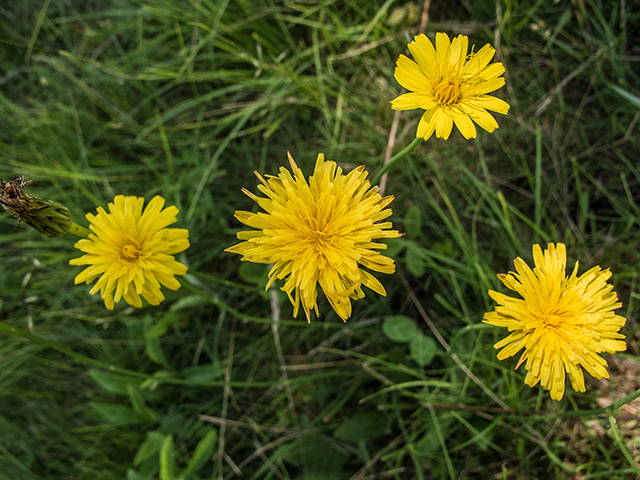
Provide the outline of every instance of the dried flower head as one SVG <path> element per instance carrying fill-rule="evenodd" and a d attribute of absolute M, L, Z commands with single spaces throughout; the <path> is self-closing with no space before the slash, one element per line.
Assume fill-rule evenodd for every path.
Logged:
<path fill-rule="evenodd" d="M 25 187 L 38 181 L 33 180 L 24 181 L 24 175 L 5 183 L 0 179 L 0 203 L 8 212 L 40 233 L 49 237 L 59 237 L 65 235 L 72 226 L 71 212 L 61 204 L 50 200 L 33 196 L 24 192 Z"/>

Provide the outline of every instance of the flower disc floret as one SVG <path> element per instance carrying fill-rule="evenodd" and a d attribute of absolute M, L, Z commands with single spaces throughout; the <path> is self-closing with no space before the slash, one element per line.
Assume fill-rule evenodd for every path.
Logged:
<path fill-rule="evenodd" d="M 468 48 L 468 37 L 460 34 L 450 42 L 446 33 L 436 33 L 436 48 L 424 34 L 417 35 L 408 47 L 416 62 L 403 55 L 398 58 L 394 75 L 399 84 L 410 91 L 391 101 L 392 108 L 396 110 L 408 110 L 420 108 L 425 110 L 417 128 L 417 137 L 427 140 L 435 132 L 437 137 L 447 139 L 451 132 L 454 123 L 466 139 L 475 138 L 477 133 L 473 122 L 492 133 L 499 126 L 488 110 L 503 114 L 507 113 L 510 107 L 505 101 L 487 94 L 500 88 L 505 84 L 503 64 L 498 62 L 488 65 L 495 53 L 495 49 L 488 43 L 478 51 L 467 54 Z"/>
<path fill-rule="evenodd" d="M 510 335 L 494 345 L 496 349 L 502 348 L 497 357 L 500 361 L 525 349 L 515 368 L 525 362 L 526 373 L 525 383 L 532 387 L 540 381 L 543 388 L 550 390 L 551 399 L 563 399 L 566 372 L 575 391 L 585 392 L 583 368 L 595 378 L 609 378 L 606 361 L 597 354 L 604 352 L 613 353 L 626 350 L 625 336 L 618 332 L 625 325 L 626 319 L 613 312 L 622 306 L 608 281 L 612 273 L 597 266 L 578 276 L 578 261 L 569 277 L 565 276 L 566 258 L 566 248 L 564 244 L 549 244 L 544 253 L 538 244 L 532 247 L 535 266 L 533 270 L 519 257 L 514 262 L 517 273 L 501 274 L 497 275 L 506 287 L 518 293 L 522 298 L 515 298 L 490 290 L 489 295 L 499 304 L 494 311 L 485 314 L 484 323 L 508 328 Z"/>
<path fill-rule="evenodd" d="M 392 211 L 386 208 L 393 199 L 392 195 L 382 198 L 376 188 L 372 189 L 363 165 L 345 175 L 333 160 L 325 162 L 323 153 L 318 155 L 314 173 L 307 181 L 289 153 L 289 160 L 293 175 L 282 166 L 278 176 L 263 177 L 255 172 L 262 184 L 257 188 L 268 198 L 259 197 L 244 189 L 244 193 L 257 202 L 266 213 L 236 212 L 235 217 L 241 222 L 257 230 L 238 232 L 237 237 L 244 242 L 225 250 L 243 256 L 242 261 L 273 264 L 266 289 L 277 279 L 286 279 L 282 288 L 287 294 L 294 308 L 294 317 L 298 315 L 300 303 L 309 322 L 311 309 L 319 316 L 317 301 L 317 285 L 319 285 L 335 311 L 345 322 L 351 315 L 352 308 L 350 299 L 364 298 L 363 285 L 382 295 L 386 295 L 385 287 L 372 275 L 359 266 L 375 271 L 390 274 L 395 271 L 394 261 L 375 250 L 386 249 L 386 245 L 371 241 L 380 238 L 395 238 L 401 235 L 392 228 L 391 222 L 375 223 L 390 216 Z"/>
<path fill-rule="evenodd" d="M 143 306 L 140 295 L 152 305 L 157 305 L 165 299 L 160 289 L 161 285 L 176 291 L 181 285 L 173 276 L 184 275 L 188 268 L 174 259 L 173 254 L 183 251 L 189 247 L 188 229 L 165 228 L 177 221 L 178 210 L 174 205 L 163 209 L 165 201 L 161 196 L 154 197 L 143 211 L 144 198 L 118 195 L 108 206 L 109 214 L 101 207 L 97 208 L 98 215 L 86 214 L 92 232 L 87 239 L 81 239 L 74 245 L 87 255 L 70 261 L 70 265 L 90 265 L 75 278 L 75 284 L 83 282 L 89 283 L 100 277 L 89 293 L 93 294 L 100 291 L 106 306 L 111 311 L 122 297 L 129 304 L 139 308 Z"/>

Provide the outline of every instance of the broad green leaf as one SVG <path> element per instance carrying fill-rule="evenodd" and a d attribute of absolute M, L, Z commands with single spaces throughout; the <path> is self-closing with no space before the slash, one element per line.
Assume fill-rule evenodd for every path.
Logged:
<path fill-rule="evenodd" d="M 113 393 L 124 394 L 128 394 L 128 385 L 137 385 L 140 380 L 129 376 L 116 373 L 112 373 L 97 369 L 91 369 L 89 372 L 92 379 L 106 390 Z"/>
<path fill-rule="evenodd" d="M 383 333 L 390 339 L 396 342 L 401 342 L 399 343 L 408 342 L 418 334 L 417 327 L 414 320 L 406 316 L 400 315 L 399 315 L 386 318 L 383 324 Z"/>
<path fill-rule="evenodd" d="M 126 476 L 126 480 L 153 480 L 149 477 L 145 476 L 142 475 L 138 472 L 132 469 L 127 469 Z"/>
<path fill-rule="evenodd" d="M 188 295 L 176 301 L 170 308 L 170 312 L 175 312 L 186 309 L 197 307 L 208 304 L 208 300 L 204 298 L 200 295 Z"/>
<path fill-rule="evenodd" d="M 394 8 L 389 15 L 386 21 L 387 24 L 392 27 L 401 29 L 403 25 L 407 28 L 414 24 L 420 15 L 420 7 L 414 3 L 409 3 L 404 5 Z"/>
<path fill-rule="evenodd" d="M 495 4 L 493 0 L 473 0 L 472 5 L 472 16 L 473 20 L 480 22 L 489 22 L 495 20 L 496 14 L 496 8 Z"/>
<path fill-rule="evenodd" d="M 389 434 L 390 429 L 385 415 L 379 412 L 368 412 L 366 413 L 358 414 L 353 417 L 346 420 L 335 432 L 335 436 L 344 440 L 352 441 L 356 442 L 362 440 L 381 437 Z"/>
<path fill-rule="evenodd" d="M 423 259 L 419 254 L 418 250 L 414 248 L 407 248 L 405 255 L 406 266 L 409 271 L 414 277 L 418 278 L 423 276 L 426 270 L 425 263 Z"/>
<path fill-rule="evenodd" d="M 423 367 L 431 363 L 437 350 L 437 344 L 431 337 L 425 336 L 420 333 L 410 340 L 410 352 L 412 357 L 419 365 Z"/>
<path fill-rule="evenodd" d="M 175 480 L 175 455 L 173 439 L 173 435 L 167 435 L 160 450 L 160 480 Z"/>
<path fill-rule="evenodd" d="M 300 468 L 304 466 L 304 480 L 315 478 L 314 472 L 320 472 L 327 475 L 329 479 L 342 478 L 347 478 L 343 472 L 343 467 L 347 460 L 348 456 L 342 449 L 336 448 L 335 443 L 329 439 L 322 436 L 316 436 L 310 435 L 295 440 L 291 442 L 278 447 L 271 458 L 284 461 Z"/>
<path fill-rule="evenodd" d="M 150 359 L 154 362 L 160 365 L 166 365 L 166 358 L 164 355 L 160 342 L 157 338 L 146 338 L 145 340 L 146 346 L 145 350 Z"/>
<path fill-rule="evenodd" d="M 147 438 L 138 451 L 134 460 L 133 464 L 135 466 L 157 454 L 160 450 L 165 440 L 166 435 L 165 435 L 158 431 L 149 431 L 147 434 Z"/>
<path fill-rule="evenodd" d="M 221 378 L 223 374 L 222 366 L 218 363 L 214 364 L 198 365 L 187 367 L 182 372 L 186 380 L 197 382 L 205 382 L 213 380 L 217 378 Z"/>
<path fill-rule="evenodd" d="M 173 311 L 166 314 L 145 333 L 147 338 L 157 338 L 165 334 L 167 329 L 170 324 L 178 319 L 178 314 L 173 313 Z M 177 303 L 185 299 L 182 299 L 175 303 Z"/>
<path fill-rule="evenodd" d="M 143 418 L 150 420 L 156 420 L 156 415 L 146 404 L 139 389 L 129 383 L 127 387 L 129 397 L 131 401 L 133 407 L 136 412 Z"/>
<path fill-rule="evenodd" d="M 420 238 L 421 228 L 421 214 L 419 209 L 415 206 L 411 206 L 408 211 L 405 217 L 404 224 L 407 237 L 410 240 L 414 240 Z"/>
<path fill-rule="evenodd" d="M 263 264 L 259 264 L 248 262 L 242 262 L 238 269 L 238 273 L 241 279 L 245 282 L 249 284 L 255 284 L 262 285 L 263 290 L 265 285 L 268 278 L 268 266 Z"/>
<path fill-rule="evenodd" d="M 385 239 L 380 242 L 388 246 L 384 251 L 384 255 L 392 258 L 396 258 L 409 243 L 405 238 L 396 238 L 394 239 Z"/>
<path fill-rule="evenodd" d="M 123 405 L 118 404 L 96 403 L 91 403 L 91 406 L 97 414 L 103 418 L 107 422 L 112 425 L 117 425 L 121 426 L 128 425 L 140 424 L 144 419 L 141 417 L 132 409 Z"/>
<path fill-rule="evenodd" d="M 441 445 L 439 441 L 438 437 L 433 428 L 431 428 L 426 430 L 426 433 L 422 437 L 422 438 L 415 443 L 415 450 L 418 455 L 425 457 L 430 457 L 434 455 L 436 451 L 440 450 Z"/>
<path fill-rule="evenodd" d="M 145 350 L 149 358 L 154 362 L 163 366 L 167 364 L 166 358 L 163 352 L 160 341 L 157 337 L 149 335 L 153 328 L 152 320 L 151 316 L 147 316 L 144 320 L 145 328 Z"/>
<path fill-rule="evenodd" d="M 200 440 L 192 457 L 189 462 L 185 471 L 184 470 L 184 475 L 191 473 L 195 473 L 212 457 L 217 438 L 217 430 L 212 429 L 207 433 L 205 437 Z"/>

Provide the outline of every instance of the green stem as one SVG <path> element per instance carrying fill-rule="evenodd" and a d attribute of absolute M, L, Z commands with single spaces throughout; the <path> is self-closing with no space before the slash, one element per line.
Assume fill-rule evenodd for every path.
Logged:
<path fill-rule="evenodd" d="M 219 381 L 211 381 L 205 382 L 188 380 L 171 376 L 173 372 L 161 371 L 147 374 L 143 372 L 135 371 L 115 366 L 86 356 L 75 352 L 68 348 L 54 342 L 43 339 L 26 331 L 0 322 L 0 333 L 7 333 L 30 341 L 35 343 L 58 351 L 70 357 L 79 362 L 101 368 L 107 371 L 142 379 L 146 381 L 153 380 L 163 383 L 183 385 L 193 385 L 222 386 L 229 385 L 233 387 L 257 387 L 272 388 L 275 382 L 244 382 L 246 381 L 227 382 L 223 380 Z M 295 384 L 300 381 L 295 380 L 288 380 L 291 384 Z"/>
<path fill-rule="evenodd" d="M 135 372 L 125 369 L 119 368 L 104 362 L 99 361 L 75 352 L 65 347 L 54 342 L 49 341 L 18 328 L 10 326 L 0 322 L 0 332 L 9 334 L 26 339 L 40 345 L 54 349 L 80 362 L 102 368 L 106 370 L 145 378 L 148 376 L 143 373 Z"/>
<path fill-rule="evenodd" d="M 416 149 L 423 141 L 423 139 L 416 137 L 410 144 L 390 159 L 388 163 L 382 167 L 380 171 L 376 175 L 371 182 L 372 185 L 378 185 L 383 175 L 389 171 L 397 161 L 401 159 Z"/>
<path fill-rule="evenodd" d="M 79 237 L 84 238 L 88 238 L 91 231 L 79 225 L 72 221 L 71 227 L 67 233 L 70 233 Z"/>
<path fill-rule="evenodd" d="M 625 458 L 629 464 L 635 471 L 635 472 L 640 477 L 640 466 L 636 463 L 626 447 L 618 431 L 615 418 L 613 416 L 613 411 L 612 409 L 608 411 L 608 416 L 609 422 L 614 439 L 622 453 Z"/>

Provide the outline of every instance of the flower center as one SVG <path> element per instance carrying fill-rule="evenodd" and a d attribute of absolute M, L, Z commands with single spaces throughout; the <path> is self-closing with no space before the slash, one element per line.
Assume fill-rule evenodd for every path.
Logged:
<path fill-rule="evenodd" d="M 551 313 L 552 314 L 548 314 L 543 317 L 543 321 L 545 325 L 554 327 L 559 325 L 562 321 L 562 316 L 560 315 L 555 314 Z"/>
<path fill-rule="evenodd" d="M 309 243 L 317 249 L 321 249 L 326 246 L 329 246 L 332 235 L 328 233 L 321 231 L 315 230 L 317 231 L 310 232 L 309 237 Z"/>
<path fill-rule="evenodd" d="M 141 252 L 139 244 L 135 241 L 131 241 L 131 243 L 124 245 L 121 252 L 121 258 L 125 261 L 129 262 L 133 262 L 137 260 L 141 256 Z"/>
<path fill-rule="evenodd" d="M 442 105 L 446 105 L 457 104 L 459 100 L 460 96 L 460 87 L 458 82 L 452 80 L 447 78 L 440 81 L 434 88 L 433 94 L 437 102 Z"/>

